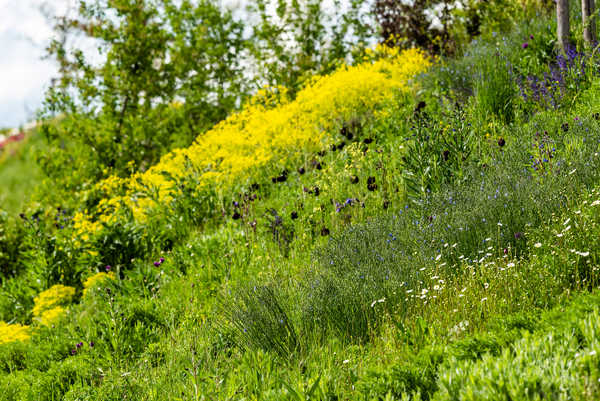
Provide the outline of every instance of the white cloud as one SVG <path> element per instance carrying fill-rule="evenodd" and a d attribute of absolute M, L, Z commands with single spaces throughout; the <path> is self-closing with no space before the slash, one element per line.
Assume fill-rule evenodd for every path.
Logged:
<path fill-rule="evenodd" d="M 57 72 L 54 64 L 49 60 L 42 60 L 44 50 L 52 36 L 51 24 L 45 14 L 55 15 L 65 13 L 73 0 L 0 0 L 0 71 L 0 127 L 7 126 L 16 126 L 25 123 L 33 117 L 34 110 L 40 106 L 45 88 L 51 77 Z"/>

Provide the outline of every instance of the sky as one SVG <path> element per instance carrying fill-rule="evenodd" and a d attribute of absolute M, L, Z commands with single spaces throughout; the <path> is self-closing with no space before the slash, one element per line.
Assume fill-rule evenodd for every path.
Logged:
<path fill-rule="evenodd" d="M 52 13 L 65 13 L 71 0 L 0 0 L 0 127 L 17 127 L 34 119 L 36 111 L 41 104 L 45 89 L 50 81 L 51 77 L 56 76 L 56 66 L 49 60 L 43 60 L 44 50 L 52 36 L 52 30 L 49 22 L 42 11 L 41 7 Z"/>

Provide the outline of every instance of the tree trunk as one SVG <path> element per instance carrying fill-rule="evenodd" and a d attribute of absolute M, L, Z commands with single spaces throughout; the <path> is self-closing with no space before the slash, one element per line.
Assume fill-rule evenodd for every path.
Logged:
<path fill-rule="evenodd" d="M 582 20 L 584 28 L 583 35 L 586 46 L 591 47 L 596 46 L 596 19 L 592 17 L 595 11 L 595 7 L 594 0 L 582 0 Z"/>
<path fill-rule="evenodd" d="M 558 42 L 564 52 L 566 52 L 569 46 L 570 21 L 569 20 L 569 4 L 568 0 L 557 0 L 557 32 Z M 581 0 L 585 2 L 587 0 Z"/>

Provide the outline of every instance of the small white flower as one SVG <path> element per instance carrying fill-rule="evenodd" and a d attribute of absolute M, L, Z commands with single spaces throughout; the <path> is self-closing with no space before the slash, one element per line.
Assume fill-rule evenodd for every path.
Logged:
<path fill-rule="evenodd" d="M 538 242 L 534 244 L 534 247 L 538 248 L 542 247 L 542 244 L 539 242 Z"/>
<path fill-rule="evenodd" d="M 438 255 L 437 256 L 435 260 L 437 261 L 440 260 L 442 255 L 440 254 Z"/>
<path fill-rule="evenodd" d="M 591 206 L 595 206 L 600 205 L 600 200 L 597 200 L 593 202 L 592 201 Z"/>
<path fill-rule="evenodd" d="M 515 263 L 511 263 L 513 262 L 507 264 L 508 269 L 509 268 L 516 266 L 515 265 Z"/>
<path fill-rule="evenodd" d="M 346 364 L 350 362 L 349 359 L 346 359 L 341 363 Z"/>

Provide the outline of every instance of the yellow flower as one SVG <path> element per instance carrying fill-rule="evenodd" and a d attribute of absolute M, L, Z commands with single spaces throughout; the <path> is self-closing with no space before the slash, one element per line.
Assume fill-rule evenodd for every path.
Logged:
<path fill-rule="evenodd" d="M 97 287 L 101 283 L 107 280 L 114 280 L 115 276 L 114 272 L 105 273 L 103 272 L 99 272 L 87 278 L 83 284 L 84 288 L 83 293 L 84 297 L 90 289 Z"/>
<path fill-rule="evenodd" d="M 47 310 L 55 308 L 58 306 L 70 303 L 75 294 L 75 288 L 58 284 L 57 284 L 44 291 L 34 298 L 34 302 L 33 315 L 37 317 L 41 317 L 43 313 Z"/>
<path fill-rule="evenodd" d="M 111 177 L 96 185 L 110 197 L 100 202 L 95 219 L 86 214 L 76 215 L 74 221 L 76 230 L 84 240 L 101 228 L 101 222 L 108 222 L 119 208 L 128 207 L 137 221 L 143 221 L 153 208 L 170 203 L 176 190 L 174 180 L 193 177 L 197 186 L 196 191 L 215 190 L 219 196 L 232 190 L 235 186 L 247 184 L 259 173 L 267 168 L 280 170 L 290 163 L 299 160 L 307 153 L 314 153 L 333 142 L 330 133 L 337 132 L 342 124 L 358 115 L 370 116 L 398 93 L 412 90 L 409 82 L 412 77 L 428 68 L 432 62 L 418 49 L 401 50 L 381 45 L 368 54 L 375 55 L 374 59 L 355 66 L 343 66 L 330 75 L 312 77 L 294 100 L 290 100 L 286 88 L 262 88 L 243 108 L 202 135 L 188 148 L 175 150 L 161 158 L 160 162 L 143 173 L 134 174 L 127 179 Z"/>
<path fill-rule="evenodd" d="M 40 323 L 46 326 L 50 326 L 55 323 L 59 321 L 61 317 L 63 317 L 66 313 L 66 309 L 60 306 L 58 306 L 53 308 L 45 310 L 40 317 Z"/>
<path fill-rule="evenodd" d="M 30 333 L 29 326 L 17 324 L 7 324 L 6 322 L 0 321 L 0 344 L 2 344 L 17 341 L 26 341 L 31 337 Z"/>

